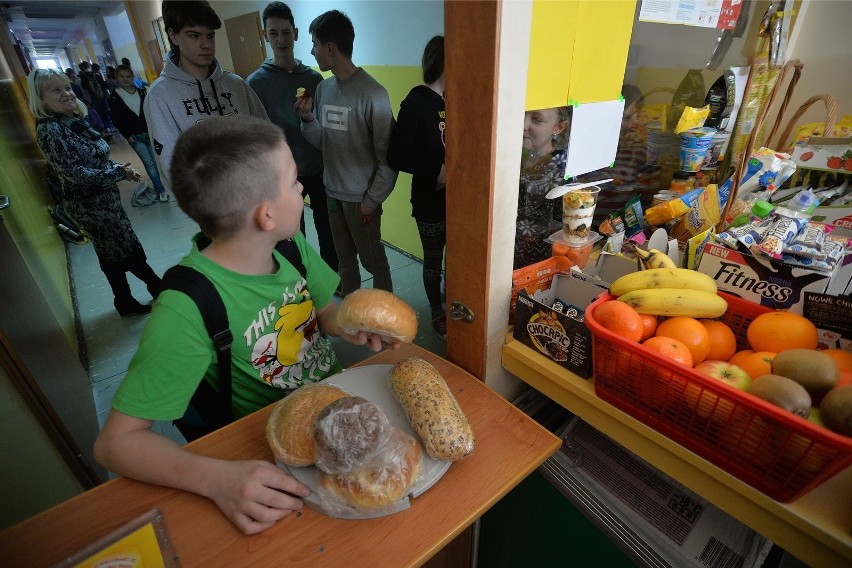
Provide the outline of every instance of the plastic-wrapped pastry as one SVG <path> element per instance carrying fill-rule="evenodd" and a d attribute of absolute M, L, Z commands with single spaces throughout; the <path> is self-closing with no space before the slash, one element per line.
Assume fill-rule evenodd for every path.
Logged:
<path fill-rule="evenodd" d="M 343 507 L 360 511 L 374 511 L 389 508 L 408 495 L 420 476 L 422 468 L 422 450 L 418 441 L 404 431 L 391 424 L 387 441 L 375 454 L 369 464 L 344 474 L 322 474 L 319 492 L 325 508 L 333 514 Z"/>
<path fill-rule="evenodd" d="M 316 447 L 316 466 L 326 473 L 337 474 L 348 473 L 370 462 L 381 447 L 386 444 L 387 439 L 391 432 L 390 424 L 384 412 L 378 405 L 361 397 L 347 397 L 336 400 L 320 411 L 315 420 L 313 434 Z"/>
<path fill-rule="evenodd" d="M 316 458 L 316 449 L 313 433 L 315 419 L 322 409 L 336 400 L 347 397 L 347 393 L 334 386 L 319 383 L 303 386 L 280 401 L 272 411 L 267 421 L 266 434 L 267 440 L 276 458 L 290 466 L 302 467 L 313 464 Z"/>

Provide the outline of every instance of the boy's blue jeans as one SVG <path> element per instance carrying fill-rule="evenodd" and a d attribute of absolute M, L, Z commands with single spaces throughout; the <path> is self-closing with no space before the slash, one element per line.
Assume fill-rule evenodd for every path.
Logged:
<path fill-rule="evenodd" d="M 142 162 L 146 171 L 158 193 L 164 193 L 166 190 L 162 183 L 157 167 L 152 149 L 149 142 L 145 141 L 147 135 L 131 136 L 129 142 L 131 146 L 137 154 Z"/>

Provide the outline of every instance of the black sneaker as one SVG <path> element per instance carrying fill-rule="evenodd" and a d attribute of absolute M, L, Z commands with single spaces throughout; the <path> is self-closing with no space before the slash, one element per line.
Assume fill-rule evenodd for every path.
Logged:
<path fill-rule="evenodd" d="M 446 340 L 447 326 L 446 315 L 442 314 L 437 316 L 432 319 L 432 325 L 433 329 L 438 336 L 442 339 Z"/>

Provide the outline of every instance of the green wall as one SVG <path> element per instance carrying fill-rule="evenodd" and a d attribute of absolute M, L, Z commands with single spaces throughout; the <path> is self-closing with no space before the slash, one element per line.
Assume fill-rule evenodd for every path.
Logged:
<path fill-rule="evenodd" d="M 411 214 L 410 196 L 411 192 L 411 175 L 406 173 L 400 173 L 395 188 L 383 206 L 384 212 L 382 218 L 382 234 L 383 240 L 395 247 L 422 259 L 422 248 L 414 220 Z M 364 66 L 364 69 L 387 89 L 395 117 L 398 113 L 400 104 L 412 88 L 422 82 L 422 72 L 420 67 L 400 66 Z"/>

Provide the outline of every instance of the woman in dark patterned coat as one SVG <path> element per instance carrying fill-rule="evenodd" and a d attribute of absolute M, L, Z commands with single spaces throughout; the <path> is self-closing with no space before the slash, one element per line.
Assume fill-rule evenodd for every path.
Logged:
<path fill-rule="evenodd" d="M 138 181 L 141 175 L 128 164 L 121 165 L 109 159 L 109 144 L 83 120 L 86 108 L 75 96 L 67 76 L 59 70 L 34 70 L 28 78 L 30 110 L 37 120 L 36 132 L 38 145 L 62 183 L 62 193 L 66 211 L 82 226 L 92 242 L 101 268 L 107 279 L 114 295 L 114 306 L 121 316 L 150 313 L 152 306 L 141 304 L 132 296 L 126 274 L 129 271 L 142 280 L 154 298 L 158 293 L 160 279 L 148 264 L 145 253 L 122 206 L 117 182 L 124 180 Z"/>

